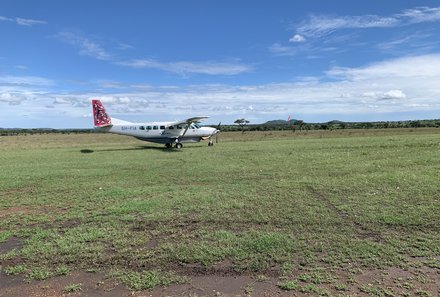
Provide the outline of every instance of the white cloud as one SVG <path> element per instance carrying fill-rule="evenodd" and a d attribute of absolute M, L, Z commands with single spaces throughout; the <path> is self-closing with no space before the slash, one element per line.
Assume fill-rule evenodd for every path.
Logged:
<path fill-rule="evenodd" d="M 407 9 L 399 13 L 393 14 L 389 16 L 367 15 L 351 16 L 338 16 L 316 15 L 312 15 L 305 21 L 291 28 L 296 30 L 297 34 L 308 37 L 321 37 L 332 33 L 338 30 L 347 29 L 380 28 L 384 28 L 409 25 L 414 23 L 431 22 L 440 21 L 440 7 L 436 7 L 432 8 L 428 7 L 415 7 L 417 8 Z"/>
<path fill-rule="evenodd" d="M 126 96 L 124 97 L 119 98 L 119 102 L 122 104 L 129 104 L 131 102 L 131 98 Z"/>
<path fill-rule="evenodd" d="M 157 69 L 169 72 L 183 75 L 194 74 L 219 75 L 235 75 L 254 70 L 251 66 L 236 62 L 235 63 L 217 62 L 194 62 L 188 61 L 166 62 L 162 62 L 151 59 L 118 60 L 106 50 L 98 43 L 77 33 L 64 31 L 55 35 L 55 38 L 79 48 L 79 53 L 82 55 L 89 56 L 99 60 L 109 61 L 117 65 L 130 67 L 133 68 L 146 68 Z M 132 47 L 128 45 L 125 45 L 126 49 Z"/>
<path fill-rule="evenodd" d="M 53 81 L 46 78 L 39 77 L 33 76 L 21 76 L 3 75 L 5 76 L 0 76 L 0 84 L 5 85 L 19 85 L 28 86 L 26 85 L 33 86 L 50 86 L 54 84 L 54 82 Z"/>
<path fill-rule="evenodd" d="M 123 61 L 115 63 L 122 66 L 126 66 L 134 68 L 148 68 L 159 69 L 165 71 L 184 75 L 189 74 L 196 74 L 219 75 L 236 75 L 245 72 L 250 72 L 253 68 L 245 64 L 237 63 L 230 63 L 208 62 L 192 62 L 184 61 L 164 63 L 149 59 L 136 59 L 138 60 Z"/>
<path fill-rule="evenodd" d="M 343 79 L 346 79 L 354 81 L 372 79 L 387 79 L 400 77 L 401 78 L 416 78 L 423 77 L 436 78 L 440 77 L 440 54 L 434 54 L 430 55 L 426 55 L 411 57 L 406 57 L 372 64 L 366 67 L 354 68 L 334 67 L 327 72 L 328 75 Z"/>
<path fill-rule="evenodd" d="M 352 118 L 360 114 L 401 113 L 418 111 L 422 117 L 427 112 L 440 111 L 440 89 L 438 85 L 440 74 L 440 55 L 425 55 L 384 61 L 356 68 L 332 68 L 321 78 L 308 77 L 300 79 L 296 82 L 255 85 L 231 85 L 213 84 L 178 86 L 157 86 L 149 85 L 148 89 L 130 88 L 117 89 L 110 88 L 92 93 L 84 91 L 70 94 L 54 91 L 41 92 L 38 86 L 27 86 L 20 83 L 4 85 L 0 84 L 0 103 L 10 105 L 5 109 L 0 107 L 0 127 L 2 119 L 11 113 L 11 108 L 26 108 L 45 120 L 49 117 L 55 117 L 65 112 L 66 116 L 79 119 L 85 114 L 90 112 L 90 99 L 101 98 L 111 112 L 117 117 L 128 120 L 134 117 L 141 121 L 146 119 L 157 120 L 177 119 L 195 115 L 208 115 L 222 119 L 238 118 L 244 114 L 258 122 L 268 118 L 283 118 L 286 114 L 293 113 L 305 116 L 319 114 L 321 118 L 331 114 L 345 115 Z M 87 90 L 95 86 L 102 86 L 102 81 L 87 84 Z M 25 76 L 23 79 L 15 78 L 16 82 L 29 81 Z M 45 108 L 53 104 L 55 108 Z"/>
<path fill-rule="evenodd" d="M 73 45 L 79 49 L 79 54 L 92 57 L 99 60 L 111 60 L 112 56 L 98 43 L 94 41 L 79 34 L 71 32 L 64 31 L 59 33 L 55 35 L 55 39 L 56 38 L 66 43 Z"/>
<path fill-rule="evenodd" d="M 153 60 L 149 59 L 135 59 L 133 60 L 116 62 L 117 65 L 126 66 L 134 68 L 160 68 L 162 67 L 161 63 L 159 63 Z"/>
<path fill-rule="evenodd" d="M 0 93 L 0 102 L 5 102 L 9 104 L 10 105 L 17 105 L 19 104 L 26 99 L 25 96 L 24 96 L 20 94 L 9 93 L 5 92 L 6 93 Z"/>
<path fill-rule="evenodd" d="M 41 24 L 47 24 L 47 22 L 45 21 L 31 19 L 27 19 L 16 17 L 15 20 L 18 25 L 27 26 L 31 26 Z"/>
<path fill-rule="evenodd" d="M 125 50 L 134 49 L 135 47 L 129 44 L 121 43 L 119 43 L 117 47 L 117 49 L 121 50 Z"/>
<path fill-rule="evenodd" d="M 408 21 L 412 23 L 430 22 L 435 21 L 440 21 L 440 7 L 436 7 L 432 8 L 428 7 L 415 7 L 417 8 L 408 9 L 404 10 L 401 14 L 398 14 L 398 16 L 404 18 L 408 18 Z"/>
<path fill-rule="evenodd" d="M 72 104 L 71 100 L 67 99 L 69 98 L 56 97 L 53 102 L 53 104 L 70 104 L 68 105 Z"/>
<path fill-rule="evenodd" d="M 379 100 L 401 100 L 406 99 L 406 95 L 403 91 L 399 90 L 388 90 L 390 91 L 382 92 L 373 92 L 371 91 L 360 94 L 360 96 L 368 99 Z M 364 100 L 363 103 L 370 102 Z M 353 95 L 350 95 L 348 98 Z"/>
<path fill-rule="evenodd" d="M 301 50 L 296 47 L 290 46 L 285 46 L 278 43 L 275 43 L 269 47 L 269 51 L 275 55 L 280 56 L 292 56 L 296 55 Z"/>
<path fill-rule="evenodd" d="M 249 72 L 253 69 L 250 66 L 238 63 L 229 63 L 207 62 L 201 62 L 201 63 L 181 61 L 179 62 L 167 63 L 164 69 L 175 73 L 179 73 L 183 74 L 188 73 L 194 73 L 214 75 L 234 75 L 239 74 L 245 72 Z"/>
<path fill-rule="evenodd" d="M 311 15 L 308 20 L 296 27 L 298 34 L 311 37 L 320 37 L 341 29 L 356 28 L 368 28 L 389 27 L 396 26 L 400 21 L 394 17 L 383 17 L 374 15 L 354 16 L 350 16 L 332 17 Z"/>
<path fill-rule="evenodd" d="M 314 46 L 313 42 L 308 43 L 303 42 L 293 45 L 288 45 L 288 46 L 277 43 L 272 44 L 268 49 L 273 55 L 280 56 L 289 56 L 304 55 L 308 59 L 313 59 L 322 58 L 321 54 L 336 53 L 341 53 L 347 50 L 346 49 L 337 47 L 325 46 L 324 47 L 315 45 Z"/>
<path fill-rule="evenodd" d="M 285 83 L 243 86 L 208 85 L 168 88 L 166 94 L 157 88 L 152 88 L 141 93 L 128 93 L 114 94 L 115 98 L 127 97 L 132 106 L 137 106 L 139 102 L 149 102 L 148 107 L 131 108 L 149 113 L 158 108 L 157 113 L 167 112 L 174 114 L 202 111 L 201 113 L 221 116 L 232 115 L 239 115 L 244 111 L 258 118 L 266 114 L 281 115 L 290 110 L 303 114 L 346 114 L 351 116 L 362 113 L 397 112 L 411 112 L 415 110 L 440 110 L 440 89 L 437 84 L 440 76 L 440 55 L 425 55 L 384 61 L 357 68 L 333 68 L 328 71 L 326 76 L 321 79 L 310 77 L 301 80 L 295 83 Z M 109 100 L 115 104 L 121 104 L 120 100 Z"/>
<path fill-rule="evenodd" d="M 28 67 L 24 65 L 16 65 L 14 66 L 16 69 L 23 70 L 28 70 Z"/>
<path fill-rule="evenodd" d="M 13 19 L 3 16 L 0 16 L 0 21 L 13 21 Z"/>
<path fill-rule="evenodd" d="M 402 46 L 402 45 L 412 43 L 417 40 L 423 38 L 429 37 L 428 35 L 424 34 L 411 34 L 413 35 L 404 36 L 404 37 L 380 43 L 376 46 L 380 49 L 385 50 L 394 49 L 394 48 Z"/>
<path fill-rule="evenodd" d="M 106 88 L 106 89 L 110 88 L 117 89 L 121 89 L 131 87 L 129 85 L 114 81 L 100 81 L 99 83 L 101 88 Z"/>
<path fill-rule="evenodd" d="M 405 99 L 407 95 L 400 90 L 391 90 L 389 91 L 384 93 L 381 99 L 387 99 L 385 100 L 392 99 Z"/>
<path fill-rule="evenodd" d="M 45 21 L 40 20 L 28 19 L 18 17 L 14 18 L 4 17 L 6 16 L 0 16 L 0 21 L 5 21 L 14 22 L 19 25 L 24 26 L 30 26 L 42 24 L 47 24 L 47 22 Z"/>
<path fill-rule="evenodd" d="M 289 42 L 294 42 L 296 43 L 305 42 L 306 39 L 301 35 L 300 34 L 296 34 L 291 38 L 290 37 Z"/>

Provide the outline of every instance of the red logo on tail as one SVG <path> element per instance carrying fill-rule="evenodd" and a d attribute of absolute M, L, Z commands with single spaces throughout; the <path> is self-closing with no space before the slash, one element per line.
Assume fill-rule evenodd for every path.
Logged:
<path fill-rule="evenodd" d="M 94 126 L 101 127 L 109 125 L 111 125 L 111 121 L 110 117 L 106 113 L 105 109 L 100 100 L 95 99 L 93 100 L 92 101 L 93 112 L 94 118 Z"/>

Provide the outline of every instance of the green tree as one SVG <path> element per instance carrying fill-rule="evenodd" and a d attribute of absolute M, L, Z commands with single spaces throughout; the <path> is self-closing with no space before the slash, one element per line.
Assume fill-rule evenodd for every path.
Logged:
<path fill-rule="evenodd" d="M 234 121 L 234 124 L 238 124 L 241 128 L 243 134 L 244 133 L 244 129 L 245 125 L 249 123 L 249 121 L 243 118 L 239 119 L 238 119 Z"/>
<path fill-rule="evenodd" d="M 295 129 L 302 130 L 304 123 L 304 121 L 302 120 L 296 120 L 293 126 L 294 131 Z"/>

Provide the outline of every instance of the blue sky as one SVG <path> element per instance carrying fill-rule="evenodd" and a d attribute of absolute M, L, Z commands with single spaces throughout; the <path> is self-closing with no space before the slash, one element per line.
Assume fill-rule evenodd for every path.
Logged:
<path fill-rule="evenodd" d="M 314 1 L 221 0 L 176 1 L 48 1 L 1 0 L 0 8 L 0 127 L 20 127 L 85 128 L 92 127 L 90 99 L 101 98 L 112 117 L 136 121 L 175 120 L 200 115 L 211 116 L 207 123 L 231 123 L 238 118 L 247 118 L 252 124 L 274 119 L 285 119 L 289 116 L 309 122 L 322 122 L 335 119 L 349 121 L 397 120 L 440 118 L 440 3 L 436 1 Z"/>

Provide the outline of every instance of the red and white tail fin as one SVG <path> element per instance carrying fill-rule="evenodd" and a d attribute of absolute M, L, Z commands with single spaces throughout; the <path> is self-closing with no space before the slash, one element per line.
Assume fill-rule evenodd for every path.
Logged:
<path fill-rule="evenodd" d="M 94 121 L 94 126 L 97 127 L 102 127 L 111 126 L 112 124 L 110 116 L 107 113 L 101 101 L 97 99 L 93 99 L 92 102 Z"/>

